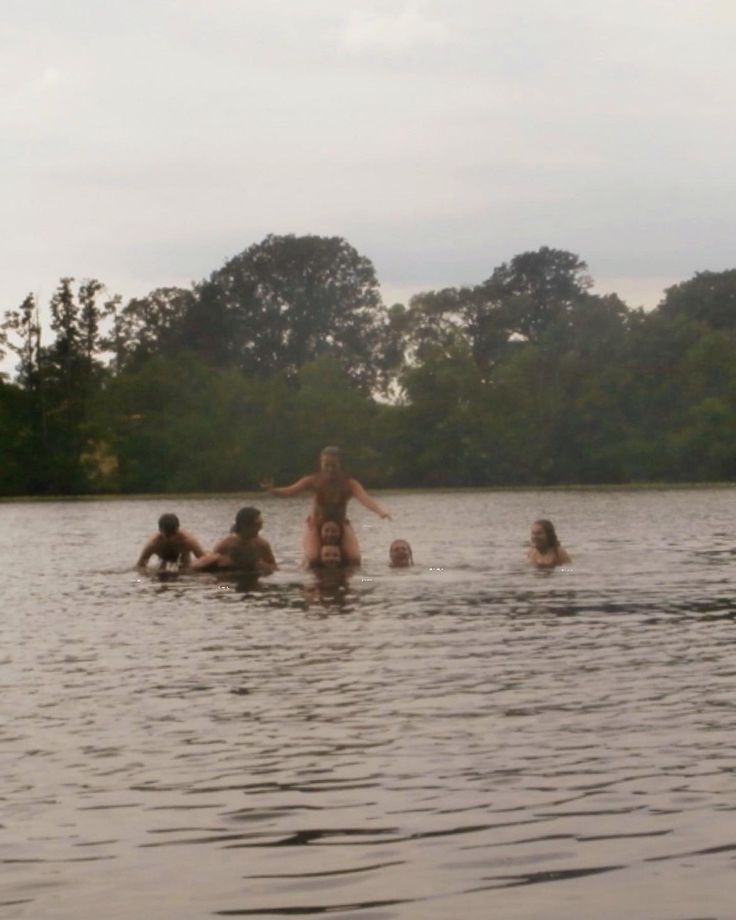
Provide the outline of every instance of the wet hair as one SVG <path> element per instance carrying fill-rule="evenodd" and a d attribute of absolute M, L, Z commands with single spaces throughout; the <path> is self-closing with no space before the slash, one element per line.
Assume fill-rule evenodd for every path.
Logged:
<path fill-rule="evenodd" d="M 241 534 L 251 528 L 260 515 L 260 510 L 252 506 L 247 506 L 240 509 L 236 515 L 234 524 L 231 530 L 235 533 Z"/>
<path fill-rule="evenodd" d="M 164 536 L 171 537 L 180 529 L 180 522 L 178 516 L 172 513 L 166 513 L 161 515 L 158 521 L 158 529 Z"/>
<path fill-rule="evenodd" d="M 341 458 L 341 452 L 339 447 L 335 446 L 326 446 L 320 451 L 320 456 L 326 455 L 330 455 L 335 456 L 339 461 Z"/>
<path fill-rule="evenodd" d="M 398 544 L 404 544 L 408 550 L 408 554 L 409 564 L 413 565 L 413 555 L 411 547 L 408 541 L 404 539 L 394 539 L 390 545 L 389 550 L 389 557 L 391 560 L 391 552 L 394 547 Z"/>
<path fill-rule="evenodd" d="M 559 547 L 560 543 L 556 533 L 555 527 L 551 521 L 547 519 L 539 519 L 534 522 L 537 525 L 541 526 L 545 533 L 546 538 L 549 545 L 554 548 Z"/>

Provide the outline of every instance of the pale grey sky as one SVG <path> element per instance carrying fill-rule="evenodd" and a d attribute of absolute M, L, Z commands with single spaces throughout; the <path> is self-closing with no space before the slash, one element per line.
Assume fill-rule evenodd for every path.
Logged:
<path fill-rule="evenodd" d="M 377 0 L 106 0 L 0 0 L 0 222 L 0 310 L 17 306 L 29 290 L 47 299 L 60 276 L 96 277 L 125 298 L 162 286 L 198 280 L 268 233 L 341 235 L 375 263 L 387 304 L 425 289 L 481 282 L 501 261 L 543 245 L 573 250 L 587 261 L 599 291 L 617 291 L 632 306 L 654 306 L 664 288 L 702 270 L 736 267 L 736 130 L 734 117 L 736 6 L 731 0 Z"/>

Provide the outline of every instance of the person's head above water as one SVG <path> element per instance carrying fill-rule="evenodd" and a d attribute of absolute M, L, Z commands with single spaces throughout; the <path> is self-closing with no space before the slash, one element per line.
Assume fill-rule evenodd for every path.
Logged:
<path fill-rule="evenodd" d="M 557 548 L 560 544 L 554 526 L 550 520 L 546 519 L 539 519 L 533 523 L 531 530 L 531 543 L 536 550 L 543 551 L 550 549 Z"/>
<path fill-rule="evenodd" d="M 320 554 L 320 559 L 321 565 L 327 568 L 335 568 L 342 565 L 342 554 L 339 546 L 332 544 L 325 544 L 321 547 Z"/>
<path fill-rule="evenodd" d="M 175 536 L 180 527 L 180 522 L 177 515 L 172 513 L 166 513 L 161 515 L 158 521 L 158 528 L 161 534 L 167 537 Z"/>
<path fill-rule="evenodd" d="M 323 522 L 320 529 L 320 538 L 323 545 L 340 545 L 342 534 L 342 529 L 339 523 L 333 520 L 328 520 Z"/>
<path fill-rule="evenodd" d="M 334 446 L 327 446 L 321 451 L 319 460 L 320 466 L 320 470 L 327 475 L 339 475 L 342 471 L 341 453 L 339 448 Z"/>
<path fill-rule="evenodd" d="M 389 548 L 389 558 L 391 567 L 407 567 L 413 565 L 413 555 L 409 542 L 402 539 L 396 539 L 391 544 Z"/>
<path fill-rule="evenodd" d="M 251 506 L 247 506 L 240 509 L 236 515 L 232 531 L 243 537 L 252 537 L 257 535 L 262 526 L 262 520 L 260 510 Z"/>

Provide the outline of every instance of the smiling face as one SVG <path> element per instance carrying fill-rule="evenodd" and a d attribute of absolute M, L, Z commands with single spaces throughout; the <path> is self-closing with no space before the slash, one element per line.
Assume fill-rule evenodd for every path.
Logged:
<path fill-rule="evenodd" d="M 551 548 L 551 546 L 547 532 L 543 524 L 539 520 L 532 525 L 530 539 L 532 546 L 540 552 L 544 552 Z"/>
<path fill-rule="evenodd" d="M 322 525 L 320 531 L 321 541 L 323 545 L 338 545 L 341 540 L 341 529 L 339 524 L 334 521 L 326 521 Z"/>
<path fill-rule="evenodd" d="M 410 546 L 406 540 L 394 540 L 389 549 L 390 564 L 394 567 L 409 567 L 412 563 L 412 552 Z"/>
<path fill-rule="evenodd" d="M 339 567 L 342 563 L 342 556 L 339 546 L 333 545 L 323 545 L 320 552 L 320 560 L 323 566 L 327 568 L 334 568 Z"/>
<path fill-rule="evenodd" d="M 320 468 L 323 474 L 331 478 L 336 476 L 340 473 L 341 469 L 340 459 L 336 452 L 330 451 L 324 451 L 320 456 Z"/>

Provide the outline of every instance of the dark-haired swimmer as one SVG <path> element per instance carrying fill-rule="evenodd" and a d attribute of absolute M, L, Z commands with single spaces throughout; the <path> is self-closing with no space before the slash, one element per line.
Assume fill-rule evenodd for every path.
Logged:
<path fill-rule="evenodd" d="M 400 538 L 392 542 L 389 548 L 389 556 L 390 566 L 396 568 L 413 566 L 413 555 L 409 542 Z"/>
<path fill-rule="evenodd" d="M 191 567 L 196 571 L 209 571 L 232 570 L 253 572 L 260 575 L 271 574 L 277 567 L 270 543 L 259 535 L 263 522 L 260 511 L 253 507 L 244 507 L 238 511 L 231 532 L 214 547 L 213 551 L 200 559 Z"/>
<path fill-rule="evenodd" d="M 571 557 L 559 542 L 554 526 L 550 520 L 544 519 L 539 519 L 532 524 L 530 540 L 531 545 L 528 551 L 528 561 L 535 566 L 542 568 L 549 568 L 572 563 Z"/>
<path fill-rule="evenodd" d="M 372 499 L 357 480 L 348 476 L 342 468 L 339 448 L 326 446 L 320 454 L 320 469 L 318 473 L 305 476 L 288 486 L 274 487 L 272 480 L 264 480 L 260 485 L 271 494 L 282 497 L 290 497 L 309 491 L 315 493 L 312 511 L 306 521 L 303 539 L 304 550 L 307 563 L 312 564 L 319 561 L 321 548 L 320 531 L 323 523 L 329 520 L 336 521 L 342 529 L 340 545 L 345 563 L 349 565 L 359 565 L 361 560 L 359 543 L 346 514 L 347 503 L 352 498 L 357 499 L 363 506 L 385 519 L 391 519 L 390 514 Z"/>
<path fill-rule="evenodd" d="M 159 557 L 162 569 L 167 563 L 177 564 L 183 568 L 190 564 L 192 554 L 197 558 L 204 556 L 204 551 L 198 541 L 186 531 L 181 529 L 178 515 L 171 513 L 165 513 L 158 519 L 158 532 L 149 539 L 143 548 L 136 565 L 141 568 L 145 568 L 151 556 L 155 555 Z"/>

